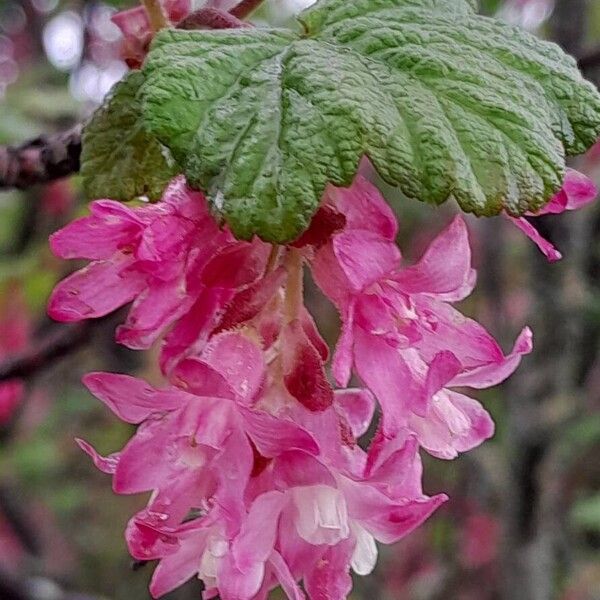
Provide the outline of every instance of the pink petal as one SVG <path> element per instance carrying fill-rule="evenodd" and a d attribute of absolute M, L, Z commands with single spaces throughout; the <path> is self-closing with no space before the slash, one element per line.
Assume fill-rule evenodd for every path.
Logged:
<path fill-rule="evenodd" d="M 407 431 L 401 431 L 391 438 L 386 437 L 380 429 L 375 436 L 369 448 L 365 472 L 365 477 L 371 485 L 375 486 L 389 496 L 401 498 L 414 498 L 422 496 L 421 480 L 422 476 L 422 466 L 419 454 L 419 446 L 415 437 Z"/>
<path fill-rule="evenodd" d="M 198 358 L 188 358 L 179 362 L 170 374 L 170 381 L 181 389 L 188 390 L 197 396 L 233 399 L 235 398 L 235 392 L 222 374 L 217 371 L 210 365 Z"/>
<path fill-rule="evenodd" d="M 172 475 L 172 467 L 167 455 L 172 442 L 172 435 L 167 424 L 163 421 L 147 421 L 139 427 L 136 434 L 121 451 L 121 456 L 113 480 L 113 488 L 116 493 L 123 494 L 133 494 L 153 490 L 158 484 L 167 485 Z M 146 467 L 140 468 L 141 463 Z"/>
<path fill-rule="evenodd" d="M 83 269 L 74 273 L 59 283 L 54 289 L 51 295 L 48 306 L 48 314 L 57 321 L 66 322 L 78 321 L 84 319 L 101 317 L 132 301 L 145 288 L 145 281 L 143 275 L 133 270 L 127 270 L 132 264 L 131 257 L 120 256 L 109 261 L 93 262 Z"/>
<path fill-rule="evenodd" d="M 222 508 L 223 514 L 221 520 L 225 526 L 225 531 L 228 536 L 234 536 L 239 532 L 240 526 L 246 516 L 246 508 L 244 497 L 251 476 L 253 465 L 253 451 L 246 435 L 242 430 L 235 428 L 226 440 L 223 449 L 211 463 L 211 468 L 218 482 L 218 488 L 214 498 L 217 505 Z M 207 421 L 207 427 L 211 427 L 212 419 Z"/>
<path fill-rule="evenodd" d="M 182 585 L 197 574 L 199 566 L 199 559 L 202 555 L 205 543 L 205 536 L 198 536 L 197 540 L 193 538 L 181 540 L 179 550 L 163 558 L 155 570 L 150 583 L 150 592 L 153 598 L 159 598 Z"/>
<path fill-rule="evenodd" d="M 361 524 L 374 535 L 377 540 L 386 544 L 394 543 L 411 533 L 433 514 L 448 498 L 444 493 L 432 497 L 412 501 L 405 504 L 387 508 L 380 514 L 375 513 L 362 520 Z"/>
<path fill-rule="evenodd" d="M 251 410 L 240 407 L 239 410 L 245 420 L 245 430 L 262 456 L 269 458 L 277 456 L 287 451 L 298 450 L 314 455 L 319 454 L 319 447 L 311 435 L 293 422 L 276 417 L 264 412 Z"/>
<path fill-rule="evenodd" d="M 462 365 L 464 370 L 468 370 L 494 362 L 499 363 L 505 359 L 502 349 L 497 342 L 484 327 L 474 320 L 467 317 L 450 305 L 422 295 L 418 297 L 416 304 L 418 321 L 422 338 L 415 345 L 426 363 L 430 363 L 438 352 L 447 351 L 452 352 Z"/>
<path fill-rule="evenodd" d="M 144 381 L 131 376 L 111 373 L 94 372 L 83 376 L 83 382 L 90 392 L 103 402 L 122 420 L 134 424 L 140 423 L 154 413 L 182 408 L 190 398 L 186 393 L 179 390 L 156 390 Z"/>
<path fill-rule="evenodd" d="M 417 436 L 420 444 L 431 454 L 443 460 L 455 459 L 458 454 L 476 447 L 494 434 L 494 424 L 489 415 L 481 405 L 475 400 L 449 390 L 444 390 L 437 395 L 432 409 L 427 418 L 412 417 L 411 422 L 411 429 Z"/>
<path fill-rule="evenodd" d="M 533 215 L 538 216 L 546 214 L 559 214 L 568 210 L 577 210 L 585 206 L 595 200 L 598 194 L 598 189 L 592 180 L 585 175 L 575 170 L 567 168 L 563 185 L 561 190 L 540 210 L 535 213 L 527 213 Z"/>
<path fill-rule="evenodd" d="M 392 432 L 406 425 L 406 420 L 409 413 L 407 404 L 423 396 L 423 387 L 414 377 L 398 350 L 390 346 L 383 340 L 357 329 L 355 343 L 355 363 L 358 374 L 367 387 L 375 394 L 382 408 L 384 425 L 387 432 Z"/>
<path fill-rule="evenodd" d="M 193 223 L 176 215 L 164 214 L 154 220 L 145 228 L 139 245 L 135 253 L 137 260 L 144 264 L 147 271 L 152 273 L 156 278 L 165 280 L 173 278 L 181 271 L 190 242 L 189 237 L 197 232 Z"/>
<path fill-rule="evenodd" d="M 494 386 L 500 383 L 510 376 L 518 368 L 523 356 L 531 353 L 533 346 L 533 335 L 530 327 L 525 327 L 518 337 L 510 354 L 476 368 L 469 369 L 453 378 L 449 385 L 454 386 L 463 386 L 472 387 L 478 389 L 483 389 Z"/>
<path fill-rule="evenodd" d="M 349 573 L 350 563 L 354 548 L 354 542 L 349 539 L 341 542 L 334 546 L 327 548 L 321 559 L 317 561 L 314 567 L 304 578 L 305 588 L 310 600 L 346 600 L 352 588 L 352 580 Z"/>
<path fill-rule="evenodd" d="M 324 246 L 316 252 L 310 263 L 311 270 L 313 278 L 321 290 L 336 306 L 341 312 L 350 301 L 350 296 L 353 290 L 352 286 L 346 275 L 342 269 L 336 256 L 333 249 L 333 244 L 329 243 Z"/>
<path fill-rule="evenodd" d="M 277 491 L 270 491 L 259 496 L 253 502 L 239 534 L 233 542 L 231 549 L 236 565 L 243 573 L 249 570 L 257 563 L 265 563 L 273 551 L 276 539 L 279 515 L 288 501 L 284 493 Z"/>
<path fill-rule="evenodd" d="M 425 385 L 425 396 L 422 401 L 427 405 L 434 394 L 444 387 L 460 373 L 462 366 L 454 354 L 449 351 L 443 351 L 435 355 L 428 368 Z"/>
<path fill-rule="evenodd" d="M 265 564 L 261 562 L 254 563 L 247 571 L 243 572 L 237 568 L 228 554 L 220 562 L 220 566 L 218 574 L 218 584 L 219 597 L 223 600 L 253 600 L 260 589 L 264 577 L 265 569 Z"/>
<path fill-rule="evenodd" d="M 50 236 L 50 247 L 55 255 L 65 259 L 84 258 L 95 260 L 108 260 L 114 253 L 126 248 L 131 248 L 136 244 L 142 227 L 142 223 L 133 211 L 121 203 L 105 200 L 93 202 L 90 207 L 91 215 L 77 219 Z"/>
<path fill-rule="evenodd" d="M 414 266 L 402 269 L 393 278 L 399 283 L 403 291 L 413 294 L 422 293 L 441 295 L 445 301 L 459 300 L 469 295 L 473 288 L 475 281 L 475 272 L 471 267 L 471 253 L 466 225 L 462 218 L 457 216 L 444 231 L 439 234 L 429 246 L 421 259 Z"/>
<path fill-rule="evenodd" d="M 480 445 L 484 441 L 492 437 L 495 429 L 494 423 L 489 414 L 482 406 L 479 402 L 467 396 L 448 390 L 448 394 L 454 406 L 463 412 L 468 418 L 470 422 L 469 435 L 457 439 L 455 446 L 459 452 L 465 452 Z"/>
<path fill-rule="evenodd" d="M 354 292 L 360 292 L 380 279 L 386 276 L 399 266 L 400 253 L 395 243 L 387 240 L 371 232 L 355 230 L 350 230 L 335 236 L 332 243 L 335 255 L 343 272 L 350 283 Z"/>
<path fill-rule="evenodd" d="M 205 344 L 210 334 L 216 327 L 226 307 L 235 294 L 234 290 L 220 288 L 218 289 L 206 289 L 201 293 L 193 306 L 184 316 L 180 318 L 165 339 L 161 350 L 160 363 L 163 372 L 169 372 L 182 357 L 199 352 Z"/>
<path fill-rule="evenodd" d="M 448 497 L 442 494 L 430 498 L 424 497 L 411 500 L 404 498 L 395 501 L 370 485 L 348 481 L 344 486 L 350 517 L 358 522 L 380 541 L 387 544 L 394 543 L 412 531 L 426 520 Z"/>
<path fill-rule="evenodd" d="M 275 480 L 281 481 L 282 485 L 290 488 L 294 487 L 305 486 L 321 485 L 336 487 L 336 481 L 328 468 L 326 467 L 313 457 L 303 452 L 292 451 L 283 455 L 274 462 L 273 467 L 273 476 Z"/>
<path fill-rule="evenodd" d="M 229 386 L 245 404 L 250 404 L 260 390 L 265 377 L 266 367 L 265 360 L 261 348 L 247 337 L 238 332 L 225 332 L 213 336 L 202 352 L 202 361 L 210 366 L 223 377 Z"/>
<path fill-rule="evenodd" d="M 156 519 L 151 518 L 148 511 L 144 509 L 134 516 L 128 523 L 125 531 L 125 535 L 129 551 L 132 556 L 139 560 L 150 560 L 162 558 L 170 554 L 176 553 L 180 549 L 179 539 L 173 528 L 164 527 L 162 523 L 157 526 Z"/>
<path fill-rule="evenodd" d="M 354 327 L 354 316 L 355 304 L 351 301 L 345 314 L 342 319 L 342 325 L 340 335 L 337 342 L 332 363 L 332 373 L 338 385 L 342 387 L 346 387 L 350 379 L 352 370 L 354 347 L 354 337 L 353 333 Z"/>
<path fill-rule="evenodd" d="M 354 180 L 351 186 L 347 188 L 338 188 L 331 186 L 327 189 L 326 194 L 346 217 L 348 229 L 366 229 L 391 241 L 395 240 L 398 229 L 396 218 L 392 210 L 378 189 L 371 183 L 359 174 Z"/>
<path fill-rule="evenodd" d="M 562 258 L 562 254 L 551 243 L 541 236 L 541 235 L 533 225 L 524 217 L 516 218 L 508 216 L 509 220 L 529 238 L 537 245 L 540 250 L 547 258 L 551 262 L 556 262 Z"/>
<path fill-rule="evenodd" d="M 180 280 L 173 280 L 164 282 L 159 281 L 155 282 L 136 298 L 129 312 L 126 322 L 117 328 L 116 341 L 132 349 L 147 349 L 153 344 L 167 326 L 172 323 L 189 309 L 190 299 L 183 284 Z"/>
<path fill-rule="evenodd" d="M 114 474 L 117 467 L 120 455 L 118 453 L 114 453 L 106 457 L 102 456 L 87 442 L 79 438 L 75 438 L 75 441 L 82 450 L 91 457 L 94 464 L 101 472 L 112 475 Z"/>
<path fill-rule="evenodd" d="M 273 551 L 269 559 L 269 563 L 273 569 L 278 581 L 289 600 L 305 600 L 305 596 L 304 594 L 296 582 L 287 564 L 279 552 Z"/>
<path fill-rule="evenodd" d="M 372 394 L 366 389 L 345 389 L 343 390 L 336 390 L 334 397 L 334 403 L 337 412 L 342 414 L 350 426 L 354 437 L 358 438 L 366 432 L 372 420 L 375 408 L 375 400 Z"/>
<path fill-rule="evenodd" d="M 133 37 L 140 38 L 147 34 L 151 33 L 150 24 L 146 10 L 143 6 L 139 6 L 114 14 L 110 19 L 120 28 L 125 37 Z"/>

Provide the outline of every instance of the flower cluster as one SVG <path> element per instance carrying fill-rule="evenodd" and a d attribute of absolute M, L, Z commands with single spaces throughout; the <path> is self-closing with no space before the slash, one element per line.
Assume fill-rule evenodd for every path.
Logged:
<path fill-rule="evenodd" d="M 117 340 L 132 348 L 147 348 L 161 338 L 160 365 L 166 381 L 160 389 L 125 374 L 91 373 L 84 384 L 122 420 L 140 426 L 122 451 L 103 458 L 85 441 L 78 442 L 102 471 L 112 475 L 115 493 L 151 492 L 147 506 L 130 520 L 126 535 L 131 554 L 139 560 L 158 560 L 150 591 L 157 598 L 196 576 L 204 582 L 204 598 L 231 600 L 263 599 L 279 584 L 290 599 L 346 599 L 351 587 L 350 569 L 361 576 L 370 573 L 377 559 L 376 541 L 392 544 L 420 525 L 447 498 L 442 494 L 428 496 L 422 491 L 420 449 L 447 460 L 480 444 L 493 433 L 493 422 L 483 407 L 464 390 L 491 387 L 509 376 L 532 347 L 530 330 L 525 329 L 507 355 L 480 324 L 462 315 L 453 305 L 471 293 L 475 280 L 466 225 L 458 216 L 433 240 L 417 264 L 405 265 L 396 244 L 397 220 L 375 187 L 359 176 L 349 189 L 329 187 L 309 229 L 293 245 L 272 246 L 260 240 L 240 241 L 214 221 L 203 194 L 189 189 L 182 177 L 173 181 L 159 204 L 130 207 L 107 200 L 93 202 L 90 213 L 52 236 L 51 247 L 60 257 L 89 259 L 91 264 L 59 283 L 51 298 L 49 312 L 57 320 L 74 321 L 103 315 L 132 302 L 126 322 L 117 329 Z M 326 372 L 328 349 L 304 304 L 302 287 L 304 266 L 341 315 L 342 331 L 332 359 L 333 386 Z M 553 203 L 569 209 L 572 195 L 569 191 Z M 349 388 L 353 373 L 361 384 Z"/>

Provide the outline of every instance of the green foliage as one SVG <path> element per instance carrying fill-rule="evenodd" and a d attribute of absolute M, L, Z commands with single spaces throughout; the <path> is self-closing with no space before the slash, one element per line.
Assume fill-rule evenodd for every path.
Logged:
<path fill-rule="evenodd" d="M 600 532 L 600 494 L 597 494 L 584 500 L 580 500 L 574 507 L 571 515 L 574 523 L 580 528 L 595 532 Z"/>
<path fill-rule="evenodd" d="M 145 195 L 152 199 L 158 199 L 167 182 L 176 174 L 175 166 L 167 151 L 147 130 L 141 118 L 141 108 L 139 91 L 144 79 L 140 72 L 132 72 L 116 85 L 102 107 L 98 110 L 85 128 L 82 141 L 81 172 L 84 189 L 89 198 L 111 198 L 119 200 L 129 200 L 137 196 Z"/>
<path fill-rule="evenodd" d="M 170 150 L 191 184 L 207 191 L 217 212 L 223 215 L 238 237 L 249 238 L 254 234 L 273 242 L 289 242 L 306 229 L 328 182 L 348 186 L 362 156 L 367 154 L 384 181 L 399 187 L 406 197 L 438 204 L 453 196 L 464 210 L 479 215 L 493 215 L 505 210 L 515 215 L 539 208 L 559 188 L 564 174 L 565 154 L 583 153 L 600 134 L 600 97 L 594 87 L 582 79 L 575 62 L 558 48 L 519 29 L 475 14 L 473 0 L 322 0 L 299 15 L 302 33 L 278 29 L 253 29 L 210 31 L 162 31 L 156 38 L 143 69 L 145 80 L 141 87 L 141 108 L 148 130 Z M 102 158 L 86 170 L 92 189 L 105 189 L 121 178 L 103 169 L 104 181 L 100 183 L 94 173 L 110 153 L 100 150 Z M 112 105 L 105 110 L 100 129 L 111 141 L 123 134 L 111 132 Z M 133 181 L 145 181 L 154 169 L 142 174 L 140 168 L 128 172 Z M 87 145 L 102 145 L 92 137 L 94 130 L 88 128 Z M 136 93 L 136 122 L 140 95 Z M 118 173 L 126 174 L 120 160 Z"/>

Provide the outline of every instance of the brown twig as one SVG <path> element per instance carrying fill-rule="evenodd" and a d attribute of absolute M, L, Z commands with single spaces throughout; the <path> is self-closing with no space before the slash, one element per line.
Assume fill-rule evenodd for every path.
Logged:
<path fill-rule="evenodd" d="M 596 48 L 579 58 L 578 63 L 579 68 L 584 72 L 600 67 L 600 48 Z"/>
<path fill-rule="evenodd" d="M 153 31 L 156 32 L 169 26 L 169 21 L 165 15 L 161 4 L 159 0 L 141 0 L 146 10 Z"/>
<path fill-rule="evenodd" d="M 33 185 L 48 182 L 77 173 L 80 167 L 81 139 L 82 124 L 78 124 L 69 131 L 49 136 L 41 136 L 17 146 L 0 146 L 0 190 L 29 188 Z M 264 0 L 243 0 L 228 12 L 213 8 L 205 8 L 194 12 L 177 24 L 177 28 L 186 29 L 196 29 L 201 28 L 222 29 L 248 27 L 251 25 L 242 20 L 257 8 Z M 155 14 L 154 28 L 162 28 L 167 24 L 159 20 L 159 15 Z M 145 2 L 146 8 L 156 2 Z"/>
<path fill-rule="evenodd" d="M 80 323 L 73 325 L 60 326 L 58 330 L 54 331 L 44 339 L 29 348 L 22 353 L 6 360 L 0 364 L 0 382 L 18 378 L 24 378 L 44 370 L 53 365 L 55 361 L 71 354 L 83 346 L 90 339 L 92 328 L 95 328 L 102 319 Z"/>
<path fill-rule="evenodd" d="M 54 135 L 46 136 L 41 136 L 17 146 L 0 146 L 0 189 L 16 188 L 21 189 L 27 188 L 37 183 L 46 183 L 66 176 L 78 171 L 80 166 L 81 138 L 82 125 L 78 124 L 68 131 Z"/>

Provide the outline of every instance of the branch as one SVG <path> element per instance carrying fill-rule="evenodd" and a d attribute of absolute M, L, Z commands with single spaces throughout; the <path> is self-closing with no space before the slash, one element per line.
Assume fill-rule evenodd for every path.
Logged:
<path fill-rule="evenodd" d="M 0 146 L 0 191 L 13 188 L 24 189 L 39 183 L 45 183 L 77 173 L 80 168 L 81 138 L 82 125 L 78 124 L 69 131 L 50 136 L 41 136 L 17 146 Z M 250 25 L 242 20 L 257 8 L 264 0 L 243 0 L 228 12 L 213 8 L 205 8 L 194 12 L 177 24 L 177 28 L 186 29 L 195 29 L 203 27 L 213 29 L 223 29 L 249 27 Z M 160 6 L 153 0 L 144 0 L 144 4 L 153 20 L 154 29 L 159 29 L 165 26 L 160 19 L 160 15 L 149 8 Z"/>
<path fill-rule="evenodd" d="M 161 3 L 157 0 L 142 0 L 142 3 L 146 10 L 153 31 L 156 32 L 169 26 L 169 22 L 164 13 Z"/>
<path fill-rule="evenodd" d="M 81 138 L 82 125 L 78 124 L 70 130 L 55 135 L 41 136 L 17 146 L 0 146 L 0 189 L 16 188 L 23 189 L 38 183 L 46 183 L 66 176 L 78 171 L 80 166 Z"/>
<path fill-rule="evenodd" d="M 54 364 L 57 360 L 73 353 L 89 341 L 92 330 L 103 319 L 64 326 L 50 334 L 40 342 L 32 346 L 20 354 L 8 359 L 0 364 L 0 382 L 18 378 L 25 378 L 48 368 Z"/>
<path fill-rule="evenodd" d="M 578 61 L 578 65 L 580 69 L 584 72 L 600 67 L 600 47 L 599 47 L 582 56 Z"/>

